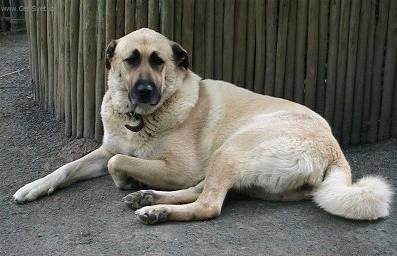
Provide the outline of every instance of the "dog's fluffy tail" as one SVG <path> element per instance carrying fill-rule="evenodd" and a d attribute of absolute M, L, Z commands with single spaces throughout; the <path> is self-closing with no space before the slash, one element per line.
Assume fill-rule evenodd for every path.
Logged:
<path fill-rule="evenodd" d="M 393 193 L 390 185 L 383 179 L 379 177 L 370 176 L 359 179 L 356 183 L 352 184 L 351 179 L 351 171 L 349 165 L 347 164 L 342 167 L 335 165 L 330 166 L 325 179 L 313 194 L 313 200 L 322 208 L 329 213 L 350 219 L 365 220 L 373 220 L 388 216 Z"/>

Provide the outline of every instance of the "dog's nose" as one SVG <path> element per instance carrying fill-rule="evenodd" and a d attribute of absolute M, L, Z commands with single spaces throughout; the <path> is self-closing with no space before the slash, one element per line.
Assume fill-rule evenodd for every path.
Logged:
<path fill-rule="evenodd" d="M 135 103 L 152 104 L 157 103 L 157 95 L 158 97 L 157 89 L 153 81 L 147 80 L 138 80 L 131 91 L 131 95 L 130 96 Z"/>

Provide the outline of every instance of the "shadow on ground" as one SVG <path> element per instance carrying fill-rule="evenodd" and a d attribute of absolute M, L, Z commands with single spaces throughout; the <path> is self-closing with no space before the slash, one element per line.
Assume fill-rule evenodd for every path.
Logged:
<path fill-rule="evenodd" d="M 170 223 L 154 226 L 145 226 L 138 221 L 131 210 L 122 205 L 121 198 L 127 193 L 117 190 L 108 176 L 76 184 L 57 192 L 53 195 L 25 205 L 17 205 L 12 202 L 12 194 L 23 185 L 47 174 L 59 166 L 86 153 L 97 146 L 94 142 L 82 139 L 72 141 L 63 137 L 63 125 L 34 104 L 32 97 L 28 75 L 28 49 L 25 35 L 16 35 L 0 36 L 0 75 L 20 69 L 25 68 L 22 72 L 0 78 L 0 255 L 7 255 L 397 255 L 397 218 L 394 204 L 391 216 L 387 219 L 375 222 L 364 222 L 350 221 L 329 215 L 310 202 L 280 203 L 259 201 L 236 195 L 229 196 L 220 217 L 211 221 L 183 223 Z M 384 143 L 351 148 L 345 151 L 354 171 L 355 178 L 370 174 L 379 174 L 385 177 L 397 188 L 397 144 L 394 140 Z"/>

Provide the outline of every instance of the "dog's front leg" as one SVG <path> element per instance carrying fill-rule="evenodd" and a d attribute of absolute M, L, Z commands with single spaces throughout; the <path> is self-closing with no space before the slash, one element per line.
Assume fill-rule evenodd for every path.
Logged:
<path fill-rule="evenodd" d="M 59 168 L 52 173 L 42 178 L 28 184 L 19 189 L 13 196 L 14 200 L 19 203 L 30 201 L 32 201 L 41 196 L 52 193 L 56 188 L 63 187 L 80 180 L 88 179 L 104 175 L 106 174 L 106 165 L 108 161 L 113 155 L 103 147 L 101 147 L 75 161 L 69 163 Z"/>
<path fill-rule="evenodd" d="M 118 154 L 111 158 L 108 163 L 108 170 L 112 177 L 117 187 L 121 189 L 128 189 L 128 178 L 132 178 L 135 180 L 152 187 L 167 189 L 176 189 L 187 188 L 197 184 L 198 181 L 195 180 L 182 170 L 168 161 L 162 160 L 152 160 L 142 159 L 125 155 Z"/>

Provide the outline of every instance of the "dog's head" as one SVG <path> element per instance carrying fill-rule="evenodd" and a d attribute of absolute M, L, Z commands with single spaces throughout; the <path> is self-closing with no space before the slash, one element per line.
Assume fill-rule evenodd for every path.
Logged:
<path fill-rule="evenodd" d="M 189 63 L 187 52 L 178 44 L 169 40 L 164 36 L 152 30 L 144 28 L 133 32 L 117 40 L 112 40 L 106 49 L 106 67 L 109 71 L 109 90 L 111 90 L 113 104 L 117 107 L 119 112 L 130 112 L 134 109 L 138 114 L 148 114 L 154 111 L 168 98 L 176 91 L 181 84 L 181 80 L 188 69 Z"/>

